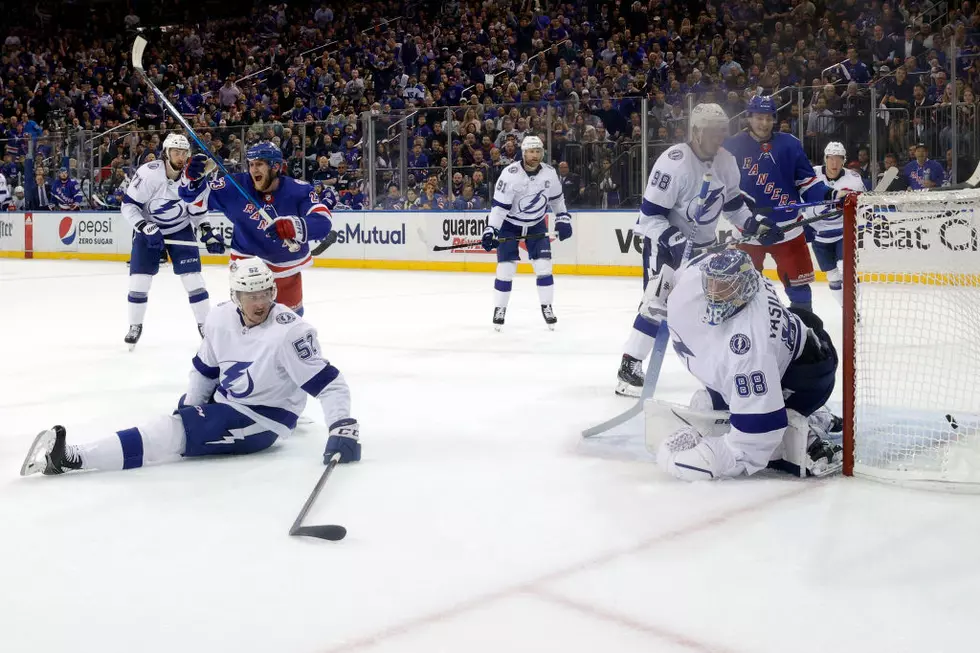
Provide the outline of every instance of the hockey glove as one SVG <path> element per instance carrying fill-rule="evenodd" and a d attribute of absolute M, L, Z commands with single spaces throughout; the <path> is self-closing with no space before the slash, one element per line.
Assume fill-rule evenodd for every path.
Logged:
<path fill-rule="evenodd" d="M 658 245 L 656 268 L 658 271 L 665 265 L 675 270 L 679 268 L 683 258 L 683 254 L 687 244 L 687 239 L 675 226 L 671 226 L 662 232 L 657 241 Z"/>
<path fill-rule="evenodd" d="M 265 229 L 266 236 L 284 241 L 291 240 L 300 243 L 306 242 L 307 238 L 307 226 L 306 221 L 302 218 L 294 216 L 284 216 L 276 218 L 270 226 Z"/>
<path fill-rule="evenodd" d="M 487 226 L 484 231 L 482 237 L 482 247 L 489 252 L 496 248 L 499 244 L 499 230 L 496 228 L 491 226 Z"/>
<path fill-rule="evenodd" d="M 226 248 L 222 238 L 214 232 L 212 226 L 207 222 L 201 222 L 199 227 L 200 233 L 200 240 L 206 247 L 209 254 L 219 255 L 224 254 Z"/>
<path fill-rule="evenodd" d="M 356 420 L 352 418 L 347 418 L 338 421 L 330 426 L 329 435 L 323 458 L 323 463 L 328 464 L 333 455 L 337 453 L 341 454 L 340 463 L 346 463 L 359 461 L 361 457 L 361 445 L 358 440 L 359 432 L 359 426 Z"/>
<path fill-rule="evenodd" d="M 771 246 L 783 240 L 785 236 L 783 229 L 770 217 L 761 215 L 756 215 L 747 220 L 743 229 L 745 235 L 754 237 L 762 246 Z"/>
<path fill-rule="evenodd" d="M 208 158 L 205 154 L 198 153 L 191 157 L 185 167 L 184 176 L 188 179 L 190 188 L 195 189 L 199 188 L 204 177 L 205 178 Z"/>
<path fill-rule="evenodd" d="M 558 235 L 559 241 L 563 241 L 566 240 L 572 236 L 572 228 L 571 219 L 568 214 L 562 214 L 555 219 L 555 230 Z"/>
<path fill-rule="evenodd" d="M 135 231 L 145 238 L 147 248 L 154 250 L 162 250 L 164 247 L 164 238 L 157 225 L 147 221 L 141 220 L 135 226 Z"/>

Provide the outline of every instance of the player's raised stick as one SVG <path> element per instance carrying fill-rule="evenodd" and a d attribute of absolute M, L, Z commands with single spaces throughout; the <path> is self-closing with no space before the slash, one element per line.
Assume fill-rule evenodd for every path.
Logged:
<path fill-rule="evenodd" d="M 325 525 L 301 526 L 302 522 L 314 502 L 331 474 L 335 466 L 340 462 L 341 453 L 335 453 L 330 460 L 314 488 L 289 531 L 289 536 L 306 536 L 333 541 L 343 540 L 347 533 L 346 528 L 339 525 Z"/>

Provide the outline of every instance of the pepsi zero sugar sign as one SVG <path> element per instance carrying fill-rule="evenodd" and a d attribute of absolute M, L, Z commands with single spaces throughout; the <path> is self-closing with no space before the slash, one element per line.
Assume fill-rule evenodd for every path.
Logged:
<path fill-rule="evenodd" d="M 34 250 L 40 252 L 116 253 L 120 250 L 120 245 L 125 244 L 127 249 L 131 237 L 129 225 L 117 214 L 88 212 L 76 213 L 34 213 Z"/>

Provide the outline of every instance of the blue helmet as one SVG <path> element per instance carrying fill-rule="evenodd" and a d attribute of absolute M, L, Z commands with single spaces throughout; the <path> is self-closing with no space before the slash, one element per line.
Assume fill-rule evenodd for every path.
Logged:
<path fill-rule="evenodd" d="M 260 160 L 265 161 L 271 166 L 283 163 L 282 152 L 277 146 L 270 142 L 262 142 L 248 148 L 246 155 L 246 161 Z"/>
<path fill-rule="evenodd" d="M 774 100 L 771 96 L 765 96 L 757 95 L 750 98 L 746 108 L 746 114 L 762 113 L 775 116 L 777 112 L 776 104 Z"/>
<path fill-rule="evenodd" d="M 707 304 L 707 322 L 711 325 L 718 325 L 737 313 L 756 295 L 760 287 L 760 274 L 755 268 L 748 254 L 738 249 L 727 249 L 710 257 L 701 266 L 702 286 Z"/>

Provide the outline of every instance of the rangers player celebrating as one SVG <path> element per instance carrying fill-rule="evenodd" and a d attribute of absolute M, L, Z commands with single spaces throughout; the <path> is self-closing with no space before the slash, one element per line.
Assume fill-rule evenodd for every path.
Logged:
<path fill-rule="evenodd" d="M 739 190 L 739 173 L 735 158 L 721 146 L 728 134 L 728 117 L 718 104 L 698 104 L 691 113 L 692 138 L 690 142 L 672 146 L 659 156 L 652 170 L 645 190 L 635 230 L 643 239 L 644 297 L 624 349 L 617 379 L 616 393 L 623 396 L 639 397 L 643 386 L 643 360 L 649 355 L 661 323 L 666 316 L 666 298 L 672 283 L 674 271 L 680 266 L 688 240 L 693 240 L 693 247 L 703 247 L 715 243 L 717 221 L 722 211 L 731 223 L 748 233 L 756 233 L 766 242 L 777 242 L 781 233 L 768 218 L 753 215 L 747 207 Z M 710 183 L 701 197 L 706 173 L 710 173 Z"/>
<path fill-rule="evenodd" d="M 280 301 L 298 314 L 303 316 L 301 270 L 313 264 L 308 242 L 325 238 L 331 230 L 330 212 L 320 201 L 314 188 L 308 183 L 280 174 L 283 161 L 281 150 L 273 144 L 262 142 L 247 149 L 248 172 L 232 174 L 235 181 L 263 204 L 260 208 L 248 201 L 222 177 L 206 181 L 207 156 L 196 154 L 186 166 L 179 191 L 181 199 L 223 213 L 234 225 L 231 247 L 231 260 L 254 256 L 263 260 L 274 273 Z M 201 231 L 201 240 L 212 254 L 224 253 L 226 245 L 217 233 Z M 258 212 L 262 207 L 271 218 L 270 223 Z"/>
<path fill-rule="evenodd" d="M 153 278 L 159 271 L 161 251 L 166 248 L 173 263 L 173 271 L 180 279 L 187 292 L 192 311 L 202 337 L 204 322 L 210 308 L 209 297 L 202 274 L 200 255 L 191 224 L 191 218 L 198 218 L 207 211 L 200 205 L 187 205 L 178 195 L 179 180 L 189 154 L 190 147 L 186 136 L 173 133 L 164 138 L 162 161 L 151 161 L 140 166 L 126 189 L 121 205 L 121 213 L 133 228 L 133 237 L 129 273 L 128 310 L 130 328 L 124 339 L 132 350 L 141 337 L 149 292 Z M 187 245 L 164 244 L 165 238 L 191 243 Z M 201 221 L 199 228 L 203 233 L 212 231 L 210 225 Z"/>
<path fill-rule="evenodd" d="M 777 106 L 773 98 L 766 96 L 753 96 L 747 106 L 748 129 L 727 140 L 724 147 L 733 154 L 741 170 L 741 187 L 756 210 L 771 209 L 789 204 L 817 202 L 833 198 L 834 192 L 817 178 L 800 141 L 792 135 L 773 131 Z M 771 254 L 776 264 L 777 272 L 792 306 L 812 310 L 812 291 L 810 285 L 814 279 L 813 265 L 802 228 L 791 226 L 800 218 L 796 209 L 771 212 L 785 232 L 785 239 L 778 243 L 763 243 L 743 245 L 758 270 L 762 270 L 766 254 Z"/>
<path fill-rule="evenodd" d="M 839 213 L 836 217 L 813 222 L 809 227 L 812 231 L 812 248 L 819 267 L 826 273 L 831 292 L 839 304 L 843 305 L 843 275 L 837 264 L 843 259 L 843 216 Z M 815 167 L 816 178 L 840 195 L 846 193 L 861 193 L 867 189 L 858 172 L 844 168 L 846 150 L 841 142 L 829 142 L 824 151 L 824 166 Z M 820 210 L 812 209 L 812 215 L 817 215 Z"/>
<path fill-rule="evenodd" d="M 752 474 L 769 466 L 796 474 L 823 476 L 841 469 L 842 449 L 824 439 L 828 431 L 839 429 L 839 421 L 822 407 L 833 391 L 838 358 L 830 338 L 818 317 L 803 309 L 787 309 L 744 251 L 730 249 L 698 258 L 678 272 L 667 302 L 670 317 L 669 326 L 675 351 L 706 389 L 696 394 L 691 408 L 658 402 L 662 414 L 654 416 L 648 431 L 679 427 L 658 445 L 657 464 L 671 475 L 684 480 L 714 479 Z"/>
<path fill-rule="evenodd" d="M 555 229 L 561 242 L 572 236 L 571 217 L 566 209 L 561 184 L 554 168 L 542 162 L 544 153 L 542 140 L 536 136 L 526 136 L 521 143 L 523 162 L 510 165 L 501 174 L 495 188 L 488 224 L 482 236 L 482 245 L 487 252 L 497 248 L 497 264 L 494 288 L 494 306 L 493 323 L 496 330 L 502 329 L 519 258 L 519 237 L 528 237 L 525 242 L 535 274 L 542 315 L 547 325 L 552 329 L 557 320 L 552 307 L 554 288 L 550 245 L 545 219 L 549 206 L 554 213 Z"/>
<path fill-rule="evenodd" d="M 77 470 L 121 470 L 178 460 L 182 457 L 254 453 L 271 447 L 280 437 L 287 437 L 295 428 L 308 394 L 320 400 L 329 433 L 324 455 L 324 465 L 339 452 L 341 464 L 360 460 L 359 425 L 350 415 L 350 391 L 340 371 L 321 356 L 316 330 L 291 310 L 276 302 L 276 286 L 271 270 L 257 257 L 232 262 L 230 283 L 232 301 L 219 304 L 206 320 L 204 339 L 193 361 L 188 388 L 173 415 L 161 416 L 89 444 L 67 445 L 65 428 L 57 425 L 37 435 L 20 471 L 23 476 L 39 473 L 54 475 Z"/>

